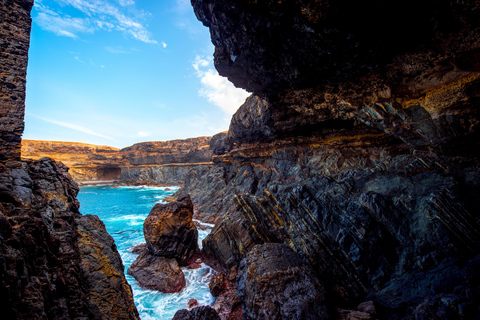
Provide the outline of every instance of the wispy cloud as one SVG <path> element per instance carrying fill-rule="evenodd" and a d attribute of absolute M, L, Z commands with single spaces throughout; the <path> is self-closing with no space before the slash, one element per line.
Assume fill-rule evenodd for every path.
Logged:
<path fill-rule="evenodd" d="M 61 10 L 54 11 L 40 1 L 36 3 L 35 7 L 38 13 L 34 17 L 34 21 L 43 29 L 53 32 L 58 35 L 77 38 L 79 33 L 92 33 L 96 30 L 116 31 L 120 31 L 142 42 L 154 44 L 158 43 L 147 29 L 148 26 L 144 23 L 147 17 L 151 16 L 150 13 L 140 10 L 135 10 L 135 2 L 130 0 L 56 0 L 62 7 L 72 7 L 80 11 L 78 16 L 74 17 L 63 14 Z"/>
<path fill-rule="evenodd" d="M 244 103 L 246 98 L 250 95 L 247 91 L 237 88 L 226 78 L 219 75 L 217 71 L 213 68 L 211 59 L 208 59 L 197 55 L 192 65 L 196 71 L 197 77 L 199 77 L 203 87 L 199 92 L 200 96 L 206 97 L 211 102 L 222 109 L 226 114 L 231 115 Z"/>
<path fill-rule="evenodd" d="M 61 121 L 45 118 L 32 115 L 29 115 L 38 119 L 54 124 L 71 129 L 77 131 L 91 135 L 103 138 L 114 141 L 118 141 L 113 138 L 108 136 L 103 135 L 92 130 L 88 128 L 78 125 Z"/>

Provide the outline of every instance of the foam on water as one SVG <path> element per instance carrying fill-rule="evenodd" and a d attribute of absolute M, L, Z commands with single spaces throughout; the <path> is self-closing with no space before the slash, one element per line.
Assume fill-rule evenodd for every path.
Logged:
<path fill-rule="evenodd" d="M 131 253 L 132 246 L 145 242 L 143 235 L 143 223 L 151 208 L 158 202 L 177 191 L 179 187 L 170 187 L 124 186 L 120 187 L 102 186 L 82 186 L 78 195 L 81 205 L 81 213 L 86 214 L 96 214 L 105 223 L 107 230 L 115 240 L 118 250 L 125 266 L 125 272 L 138 255 Z M 165 294 L 151 290 L 146 290 L 139 287 L 131 276 L 126 275 L 127 280 L 132 287 L 135 301 L 142 320 L 170 320 L 177 310 L 185 308 L 189 300 L 194 298 L 202 305 L 212 305 L 214 300 L 209 291 L 209 276 L 213 270 L 203 263 L 201 268 L 193 270 L 182 268 L 186 279 L 187 285 L 181 293 Z M 210 230 L 199 230 L 199 245 L 203 238 L 207 236 Z M 211 224 L 200 223 L 205 226 L 213 228 Z"/>

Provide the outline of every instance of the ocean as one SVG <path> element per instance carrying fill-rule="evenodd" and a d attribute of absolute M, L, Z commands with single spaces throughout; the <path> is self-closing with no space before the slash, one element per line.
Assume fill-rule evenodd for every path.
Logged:
<path fill-rule="evenodd" d="M 81 214 L 95 214 L 105 223 L 107 230 L 114 239 L 125 266 L 125 275 L 132 288 L 136 305 L 142 320 L 171 320 L 177 310 L 186 308 L 190 299 L 196 299 L 200 305 L 212 305 L 214 300 L 209 291 L 208 275 L 212 272 L 211 268 L 203 264 L 201 269 L 189 270 L 182 268 L 185 275 L 187 285 L 181 293 L 165 294 L 157 291 L 141 289 L 136 283 L 135 279 L 126 274 L 128 268 L 138 255 L 130 253 L 132 246 L 145 242 L 143 234 L 143 222 L 154 205 L 177 191 L 177 187 L 166 188 L 162 187 L 132 186 L 82 186 L 78 198 L 81 204 L 80 210 Z M 209 230 L 199 230 L 199 244 L 201 247 L 201 240 L 209 234 Z"/>

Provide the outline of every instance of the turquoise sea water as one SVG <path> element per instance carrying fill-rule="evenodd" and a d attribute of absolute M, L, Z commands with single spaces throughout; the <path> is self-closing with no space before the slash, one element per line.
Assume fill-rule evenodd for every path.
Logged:
<path fill-rule="evenodd" d="M 138 186 L 133 187 L 85 186 L 80 188 L 78 198 L 81 204 L 80 210 L 82 214 L 95 214 L 105 223 L 107 230 L 114 239 L 125 266 L 125 275 L 128 268 L 138 255 L 130 253 L 132 246 L 145 242 L 143 235 L 143 222 L 154 205 L 166 197 L 172 195 L 179 188 L 149 187 Z M 132 287 L 135 301 L 141 318 L 147 320 L 159 319 L 171 320 L 177 310 L 186 308 L 187 302 L 194 297 L 201 305 L 210 305 L 215 301 L 208 289 L 208 274 L 212 270 L 207 266 L 202 264 L 202 268 L 194 270 L 188 270 L 182 267 L 186 279 L 187 285 L 181 293 L 165 294 L 155 291 L 141 289 L 130 275 L 125 276 Z M 210 230 L 203 231 L 199 229 L 199 242 L 206 236 Z"/>

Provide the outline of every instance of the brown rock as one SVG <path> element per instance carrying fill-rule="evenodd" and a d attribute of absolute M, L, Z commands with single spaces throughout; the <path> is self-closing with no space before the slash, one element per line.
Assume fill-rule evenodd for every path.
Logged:
<path fill-rule="evenodd" d="M 172 320 L 221 320 L 217 313 L 216 313 L 214 309 L 209 306 L 199 306 L 201 307 L 194 308 L 190 311 L 186 309 L 178 310 L 175 314 Z"/>
<path fill-rule="evenodd" d="M 80 251 L 81 265 L 87 281 L 90 285 L 90 301 L 96 305 L 105 319 L 138 319 L 138 313 L 134 303 L 132 290 L 125 278 L 123 264 L 112 237 L 108 234 L 102 221 L 97 216 L 89 215 L 80 217 L 76 220 L 78 224 L 79 242 L 78 246 Z"/>
<path fill-rule="evenodd" d="M 224 274 L 220 272 L 215 274 L 214 274 L 211 279 L 209 286 L 212 296 L 217 297 L 224 291 L 228 289 L 230 287 Z"/>
<path fill-rule="evenodd" d="M 193 205 L 189 196 L 187 196 L 167 204 L 156 204 L 150 212 L 144 223 L 144 234 L 148 250 L 155 255 L 164 257 L 177 259 L 180 265 L 187 265 L 194 256 L 199 250 L 198 243 L 198 232 L 195 227 L 192 220 L 193 210 Z"/>
<path fill-rule="evenodd" d="M 185 277 L 176 260 L 152 255 L 147 249 L 142 253 L 141 253 L 127 271 L 128 274 L 134 277 L 142 288 L 160 291 L 164 293 L 173 293 L 182 291 L 186 284 Z"/>
<path fill-rule="evenodd" d="M 367 313 L 371 315 L 375 315 L 376 313 L 376 309 L 374 304 L 373 301 L 367 301 L 358 305 L 357 310 L 363 312 Z"/>
<path fill-rule="evenodd" d="M 187 304 L 187 308 L 190 309 L 194 308 L 195 307 L 199 306 L 198 301 L 195 299 L 190 299 Z"/>
<path fill-rule="evenodd" d="M 225 291 L 216 299 L 214 304 L 212 307 L 217 313 L 221 320 L 235 320 L 243 318 L 243 312 L 241 302 L 236 289 L 232 289 Z"/>
<path fill-rule="evenodd" d="M 364 312 L 352 310 L 341 309 L 337 309 L 337 320 L 368 320 L 372 319 L 371 314 Z"/>

